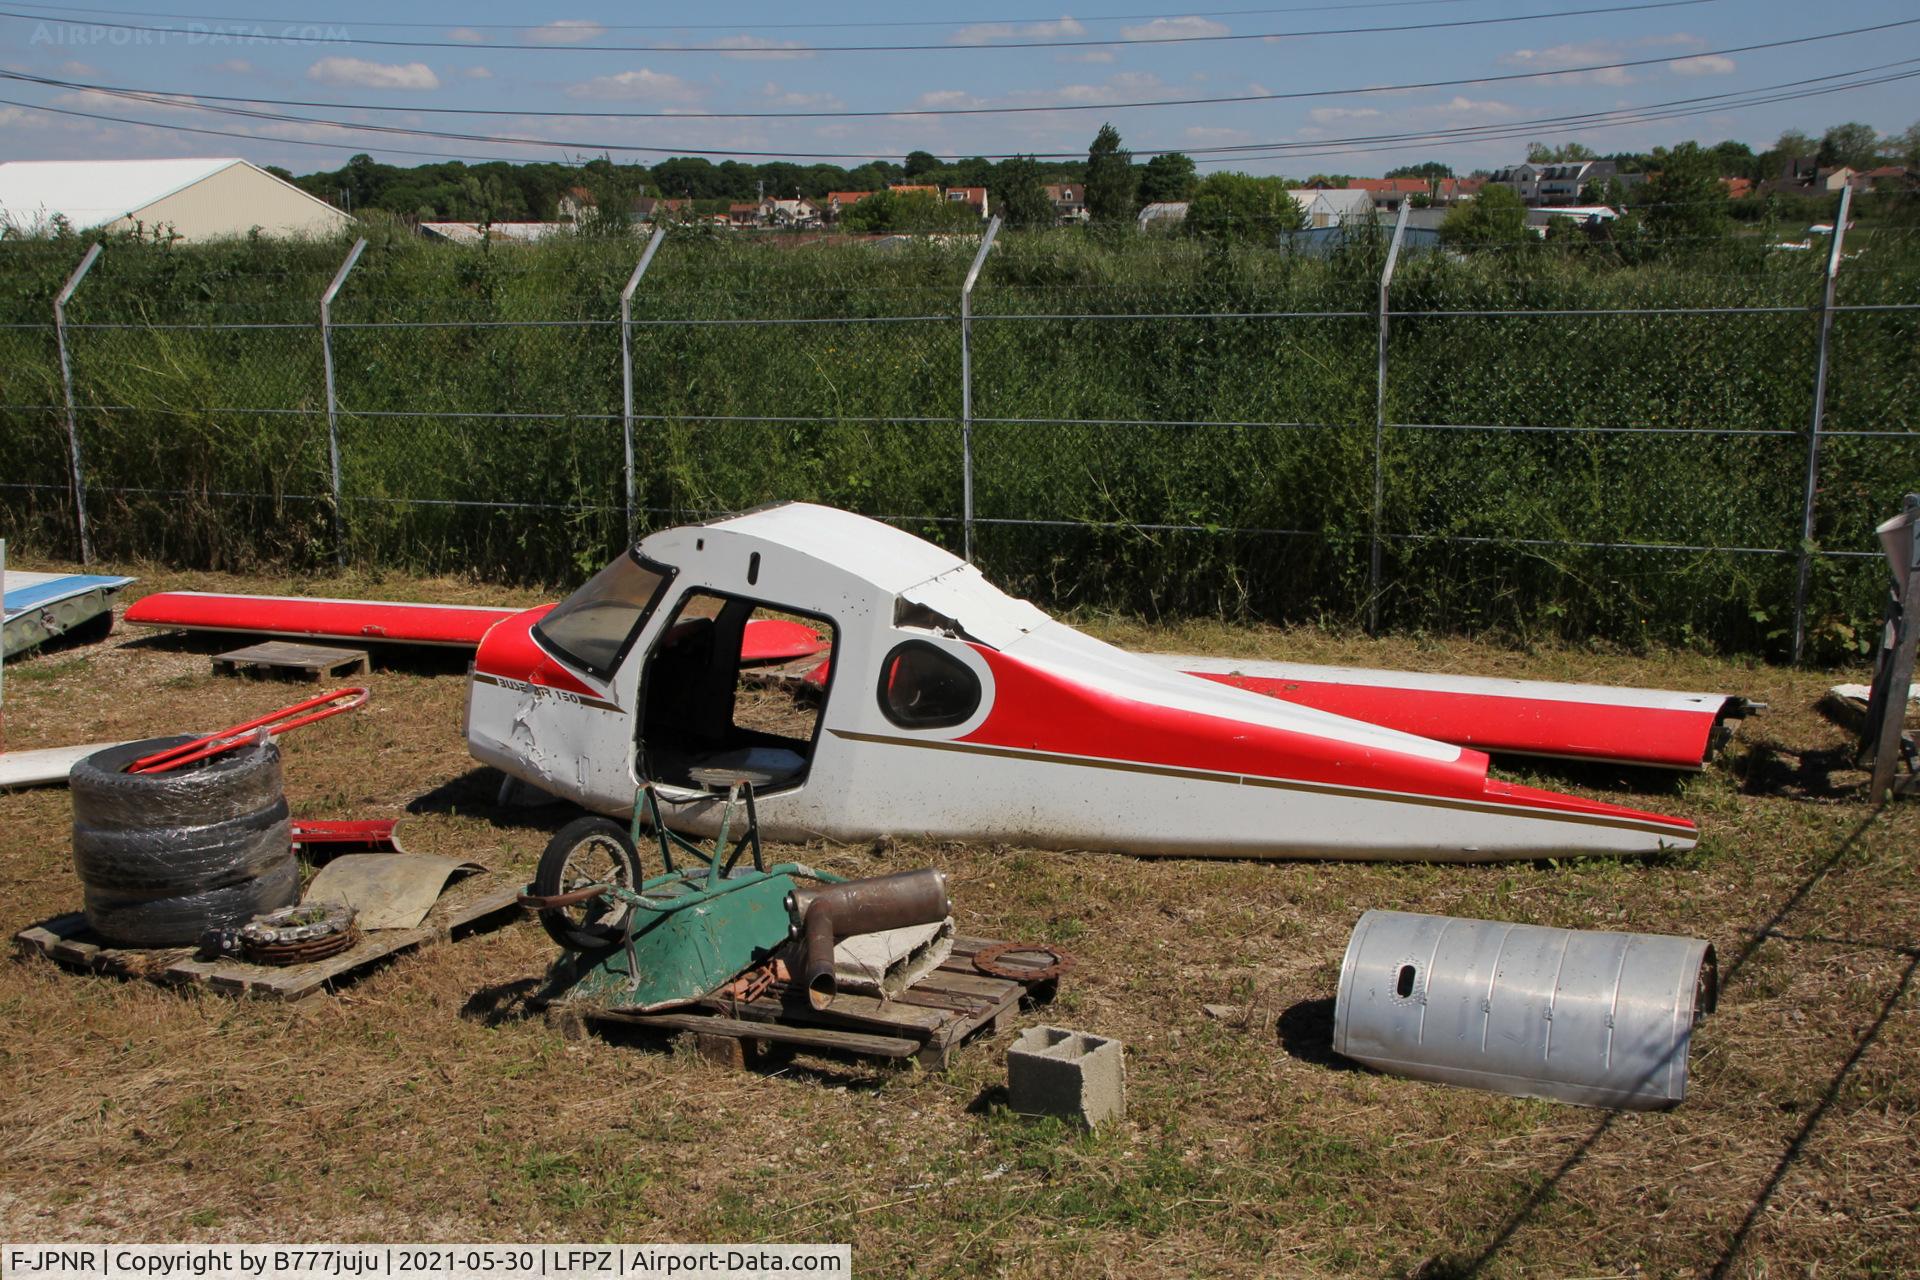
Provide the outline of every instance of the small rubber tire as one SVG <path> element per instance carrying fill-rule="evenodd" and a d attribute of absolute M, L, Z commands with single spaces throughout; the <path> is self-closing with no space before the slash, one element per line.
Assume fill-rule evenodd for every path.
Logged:
<path fill-rule="evenodd" d="M 552 837 L 539 860 L 533 883 L 534 896 L 549 897 L 608 881 L 636 891 L 642 882 L 640 860 L 627 828 L 612 820 L 601 816 L 586 816 L 569 823 Z M 632 909 L 622 904 L 610 905 L 601 899 L 574 907 L 541 909 L 539 922 L 558 946 L 571 951 L 600 952 L 622 944 L 626 937 L 626 918 Z M 605 857 L 610 876 L 583 874 L 585 868 L 570 866 L 579 855 L 596 853 Z"/>
<path fill-rule="evenodd" d="M 87 886 L 85 900 L 85 915 L 92 930 L 110 943 L 133 947 L 170 947 L 196 944 L 210 930 L 238 927 L 256 916 L 289 906 L 298 900 L 301 886 L 298 863 L 290 859 L 283 865 L 257 877 L 197 893 L 163 898 L 123 899 Z"/>

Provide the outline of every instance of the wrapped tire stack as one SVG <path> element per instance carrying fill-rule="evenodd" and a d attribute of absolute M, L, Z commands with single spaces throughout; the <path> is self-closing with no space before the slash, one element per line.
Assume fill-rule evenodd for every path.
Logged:
<path fill-rule="evenodd" d="M 122 946 L 149 947 L 192 945 L 211 929 L 238 927 L 255 916 L 293 904 L 299 897 L 301 876 L 292 848 L 279 748 L 270 741 L 250 744 L 169 773 L 130 774 L 124 771 L 135 760 L 189 740 L 185 735 L 127 744 L 94 754 L 71 770 L 74 863 L 85 892 L 85 913 L 90 927 L 105 940 Z"/>

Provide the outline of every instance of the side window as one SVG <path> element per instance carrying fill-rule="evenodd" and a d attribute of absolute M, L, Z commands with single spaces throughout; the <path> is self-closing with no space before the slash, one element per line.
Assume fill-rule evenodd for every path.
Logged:
<path fill-rule="evenodd" d="M 895 647 L 884 660 L 878 693 L 881 709 L 891 722 L 906 728 L 936 728 L 960 724 L 972 716 L 979 705 L 982 694 L 980 683 L 973 671 L 955 657 L 924 641 L 909 640 Z"/>

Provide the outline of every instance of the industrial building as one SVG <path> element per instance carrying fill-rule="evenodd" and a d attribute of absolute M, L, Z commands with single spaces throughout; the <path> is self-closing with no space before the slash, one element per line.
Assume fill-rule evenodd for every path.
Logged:
<path fill-rule="evenodd" d="M 62 221 L 73 231 L 101 229 L 198 242 L 244 236 L 256 231 L 267 236 L 316 238 L 334 235 L 353 226 L 351 216 L 244 160 L 229 158 L 89 161 L 17 161 L 0 163 L 0 234 L 23 235 L 46 233 Z"/>

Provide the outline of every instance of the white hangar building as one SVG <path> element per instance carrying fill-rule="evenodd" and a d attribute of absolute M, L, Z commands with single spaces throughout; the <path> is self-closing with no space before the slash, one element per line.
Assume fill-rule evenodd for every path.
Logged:
<path fill-rule="evenodd" d="M 351 216 L 240 158 L 185 159 L 77 161 L 13 161 L 0 164 L 0 230 L 12 235 L 48 231 L 59 216 L 75 231 L 102 229 L 114 232 L 170 233 L 189 243 L 243 236 L 257 228 L 263 236 L 324 238 L 351 227 Z"/>

